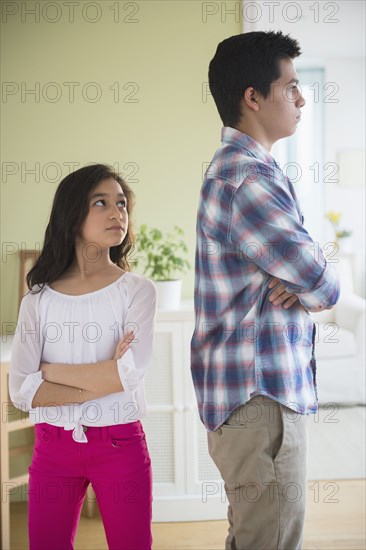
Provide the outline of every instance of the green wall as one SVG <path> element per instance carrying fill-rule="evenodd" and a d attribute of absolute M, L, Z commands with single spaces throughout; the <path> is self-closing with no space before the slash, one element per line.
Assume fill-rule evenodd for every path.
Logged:
<path fill-rule="evenodd" d="M 218 3 L 191 1 L 162 1 L 106 2 L 76 2 L 73 14 L 64 2 L 4 2 L 2 17 L 2 148 L 1 225 L 3 248 L 1 271 L 2 322 L 16 321 L 17 311 L 18 275 L 18 258 L 15 253 L 20 247 L 35 248 L 42 241 L 54 193 L 58 183 L 71 170 L 91 162 L 115 163 L 135 190 L 137 197 L 135 219 L 137 224 L 146 223 L 168 230 L 176 223 L 184 229 L 189 249 L 189 260 L 194 263 L 195 217 L 204 164 L 208 162 L 220 143 L 221 123 L 211 96 L 206 93 L 208 64 L 221 40 L 241 32 L 241 23 L 236 16 L 221 17 Z M 183 281 L 183 298 L 193 298 L 193 268 Z M 204 16 L 207 9 L 213 12 L 218 12 Z"/>

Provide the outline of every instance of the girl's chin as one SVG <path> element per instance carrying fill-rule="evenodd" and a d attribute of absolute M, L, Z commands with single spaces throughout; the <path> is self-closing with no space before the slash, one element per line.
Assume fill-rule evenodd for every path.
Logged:
<path fill-rule="evenodd" d="M 121 237 L 120 239 L 114 241 L 110 246 L 113 247 L 121 245 L 123 242 L 125 237 Z"/>

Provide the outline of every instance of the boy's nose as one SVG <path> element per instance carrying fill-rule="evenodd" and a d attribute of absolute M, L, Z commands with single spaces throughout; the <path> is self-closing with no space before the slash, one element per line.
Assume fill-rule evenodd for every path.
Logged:
<path fill-rule="evenodd" d="M 298 104 L 300 108 L 304 106 L 306 102 L 305 98 L 301 95 L 300 96 L 300 97 L 298 101 Z"/>

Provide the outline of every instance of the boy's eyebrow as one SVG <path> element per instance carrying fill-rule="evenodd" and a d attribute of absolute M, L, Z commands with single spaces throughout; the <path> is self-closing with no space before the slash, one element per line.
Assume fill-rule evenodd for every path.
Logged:
<path fill-rule="evenodd" d="M 91 200 L 98 197 L 107 197 L 111 195 L 108 193 L 95 193 L 90 197 L 90 201 Z M 119 197 L 126 198 L 126 196 L 122 193 L 118 193 L 117 196 Z"/>
<path fill-rule="evenodd" d="M 292 83 L 299 84 L 299 80 L 298 79 L 294 79 L 294 78 L 290 80 L 287 84 L 287 85 Z"/>

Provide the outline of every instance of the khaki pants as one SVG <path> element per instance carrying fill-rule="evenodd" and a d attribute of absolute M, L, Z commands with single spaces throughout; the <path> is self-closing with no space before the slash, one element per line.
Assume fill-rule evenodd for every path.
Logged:
<path fill-rule="evenodd" d="M 229 503 L 228 512 L 229 528 L 225 548 L 235 550 L 297 550 L 301 548 L 303 533 L 306 499 L 307 417 L 297 413 L 265 396 L 256 396 L 244 405 L 237 408 L 223 425 L 214 432 L 208 432 L 209 453 L 218 468 L 225 483 L 225 489 Z"/>

